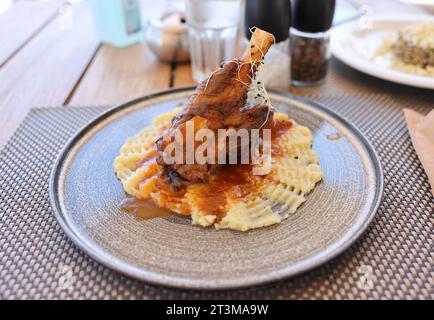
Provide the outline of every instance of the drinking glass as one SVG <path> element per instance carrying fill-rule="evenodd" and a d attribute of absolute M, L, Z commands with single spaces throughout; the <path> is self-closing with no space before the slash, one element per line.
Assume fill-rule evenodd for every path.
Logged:
<path fill-rule="evenodd" d="M 243 4 L 244 0 L 186 0 L 186 16 L 189 29 L 189 36 L 190 50 L 193 78 L 198 82 L 204 80 L 211 73 L 220 66 L 221 62 L 233 59 L 237 54 L 239 34 L 240 17 L 242 16 Z"/>

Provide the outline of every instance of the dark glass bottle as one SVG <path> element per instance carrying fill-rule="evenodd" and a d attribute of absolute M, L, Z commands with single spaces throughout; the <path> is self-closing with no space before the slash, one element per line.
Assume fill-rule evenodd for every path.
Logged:
<path fill-rule="evenodd" d="M 286 40 L 289 36 L 289 30 L 291 23 L 291 9 L 290 0 L 246 0 L 245 17 L 245 35 L 249 40 L 251 35 L 250 28 L 255 26 L 271 33 L 274 35 L 277 43 Z"/>

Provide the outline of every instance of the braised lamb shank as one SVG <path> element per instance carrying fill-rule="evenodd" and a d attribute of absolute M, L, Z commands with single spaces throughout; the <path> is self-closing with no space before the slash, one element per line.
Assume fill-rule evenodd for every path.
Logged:
<path fill-rule="evenodd" d="M 169 141 L 168 137 L 173 135 L 176 130 L 182 130 L 186 122 L 196 117 L 206 120 L 207 128 L 214 130 L 231 128 L 260 129 L 266 126 L 273 117 L 271 107 L 266 104 L 252 105 L 246 105 L 247 93 L 257 70 L 270 46 L 274 43 L 274 36 L 266 31 L 256 28 L 252 35 L 249 45 L 240 59 L 234 59 L 223 64 L 221 68 L 212 73 L 209 78 L 201 82 L 188 100 L 182 111 L 173 119 L 171 126 L 157 141 L 158 156 L 156 161 L 163 167 L 163 172 L 175 189 L 189 183 L 206 181 L 211 173 L 219 167 L 215 164 L 177 164 L 167 165 L 163 159 L 164 149 Z"/>

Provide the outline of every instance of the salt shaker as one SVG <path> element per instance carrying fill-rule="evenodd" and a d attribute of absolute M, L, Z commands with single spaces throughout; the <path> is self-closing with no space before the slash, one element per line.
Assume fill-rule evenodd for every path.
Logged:
<path fill-rule="evenodd" d="M 265 63 L 260 73 L 261 80 L 267 88 L 282 90 L 286 90 L 290 82 L 290 47 L 289 30 L 291 22 L 291 9 L 290 0 L 248 0 L 246 3 L 244 24 L 245 26 L 245 36 L 249 39 L 251 35 L 251 28 L 256 27 L 260 28 L 271 33 L 275 36 L 276 43 L 269 50 L 265 58 Z"/>
<path fill-rule="evenodd" d="M 330 42 L 330 29 L 332 24 L 335 7 L 335 0 L 293 0 L 292 4 L 293 24 L 290 30 L 291 46 L 291 84 L 297 86 L 305 86 L 318 85 L 324 82 L 327 72 L 327 67 L 330 54 L 329 44 Z"/>

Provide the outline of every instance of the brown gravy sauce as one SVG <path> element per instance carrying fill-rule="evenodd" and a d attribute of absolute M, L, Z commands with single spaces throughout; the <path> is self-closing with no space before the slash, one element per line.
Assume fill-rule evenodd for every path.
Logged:
<path fill-rule="evenodd" d="M 252 176 L 251 172 L 253 167 L 249 164 L 236 164 L 222 167 L 220 171 L 213 177 L 195 194 L 196 198 L 196 204 L 199 209 L 200 210 L 216 216 L 221 217 L 225 212 L 225 207 L 227 203 L 227 198 L 232 199 L 241 198 L 247 200 L 253 198 L 258 189 L 257 184 L 258 177 Z"/>
<path fill-rule="evenodd" d="M 339 140 L 342 137 L 340 133 L 332 133 L 334 134 L 329 134 L 326 136 L 328 140 L 335 141 Z"/>
<path fill-rule="evenodd" d="M 194 195 L 198 209 L 208 214 L 217 216 L 217 222 L 221 219 L 225 212 L 225 207 L 227 203 L 227 199 L 243 199 L 247 201 L 255 198 L 258 193 L 258 187 L 259 183 L 264 177 L 252 175 L 252 164 L 236 164 L 223 166 L 208 182 L 201 187 L 191 191 Z M 140 200 L 132 197 L 124 200 L 120 206 L 124 211 L 131 214 L 140 219 L 148 219 L 158 217 L 166 217 L 174 214 L 171 210 L 159 207 L 152 199 L 146 200 Z M 185 193 L 185 190 L 174 192 L 169 184 L 160 179 L 158 183 L 159 195 L 163 200 L 172 201 L 181 201 Z M 292 121 L 286 120 L 274 120 L 266 127 L 272 130 L 272 140 L 276 140 L 292 127 Z M 157 153 L 157 149 L 153 149 L 137 163 L 137 168 L 155 160 Z M 276 148 L 272 148 L 272 154 L 278 156 L 286 156 Z M 182 208 L 183 214 L 189 215 L 190 208 Z"/>
<path fill-rule="evenodd" d="M 286 133 L 293 125 L 292 121 L 291 120 L 277 119 L 273 119 L 267 127 L 267 128 L 271 129 L 271 135 L 272 141 L 274 141 Z"/>
<path fill-rule="evenodd" d="M 280 137 L 285 134 L 288 130 L 292 128 L 293 124 L 294 123 L 290 120 L 279 120 L 273 119 L 267 127 L 271 129 L 271 134 L 272 142 L 277 140 Z M 278 147 L 278 145 L 272 143 L 271 150 L 271 152 L 272 156 L 283 157 L 289 156 L 285 153 L 285 152 Z"/>
<path fill-rule="evenodd" d="M 139 219 L 149 219 L 157 217 L 166 217 L 174 214 L 172 211 L 165 208 L 161 208 L 154 203 L 152 199 L 142 200 L 132 197 L 124 199 L 121 203 L 120 206 L 122 210 L 133 215 Z"/>
<path fill-rule="evenodd" d="M 141 160 L 136 163 L 136 168 L 139 168 L 154 161 L 157 158 L 158 152 L 155 145 L 154 145 L 153 149 L 150 150 Z"/>

